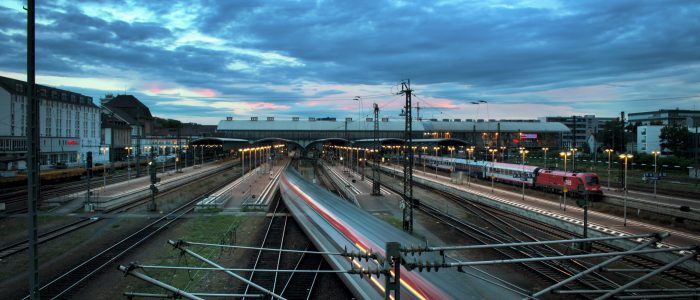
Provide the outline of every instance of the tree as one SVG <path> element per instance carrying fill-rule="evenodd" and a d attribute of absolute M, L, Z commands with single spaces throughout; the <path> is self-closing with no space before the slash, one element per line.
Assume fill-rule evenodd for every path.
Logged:
<path fill-rule="evenodd" d="M 637 129 L 641 124 L 640 122 L 636 122 L 634 123 L 630 123 L 625 126 L 625 130 L 628 132 L 632 133 L 632 136 L 636 138 L 637 134 Z"/>
<path fill-rule="evenodd" d="M 600 147 L 604 149 L 607 148 L 611 148 L 618 152 L 622 152 L 623 147 L 622 140 L 620 135 L 623 124 L 617 119 L 615 119 L 606 123 L 605 123 L 602 129 L 598 131 L 598 135 L 601 137 L 600 142 L 601 140 Z"/>
<path fill-rule="evenodd" d="M 660 140 L 662 149 L 667 149 L 677 156 L 684 157 L 688 155 L 689 139 L 689 134 L 687 126 L 682 125 L 678 124 L 673 124 L 663 127 L 661 130 L 660 137 L 659 135 Z"/>

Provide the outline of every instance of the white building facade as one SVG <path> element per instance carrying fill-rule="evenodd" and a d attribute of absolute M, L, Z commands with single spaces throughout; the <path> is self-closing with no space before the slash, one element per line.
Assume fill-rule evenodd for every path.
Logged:
<path fill-rule="evenodd" d="M 44 169 L 61 164 L 75 166 L 84 164 L 88 152 L 93 151 L 93 162 L 99 162 L 100 140 L 100 109 L 92 101 L 91 97 L 72 92 L 39 85 L 35 85 L 35 94 L 39 99 L 40 164 Z M 27 86 L 26 82 L 0 76 L 0 124 L 0 170 L 6 171 L 26 169 L 26 155 L 27 149 L 26 140 Z"/>
<path fill-rule="evenodd" d="M 654 151 L 662 151 L 660 143 L 661 143 L 660 137 L 661 131 L 665 126 L 657 125 L 644 125 L 637 128 L 636 149 L 636 153 L 645 153 L 650 154 Z"/>

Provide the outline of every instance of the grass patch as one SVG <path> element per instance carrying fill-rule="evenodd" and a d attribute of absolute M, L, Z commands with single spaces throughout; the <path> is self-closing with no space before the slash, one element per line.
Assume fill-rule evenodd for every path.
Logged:
<path fill-rule="evenodd" d="M 392 215 L 388 214 L 380 214 L 378 215 L 374 215 L 376 216 L 380 219 L 386 222 L 394 227 L 399 229 L 403 229 L 403 223 L 401 219 L 397 218 Z"/>
<path fill-rule="evenodd" d="M 205 208 L 197 210 L 198 213 L 206 214 L 210 214 L 222 212 L 223 210 L 219 208 L 207 207 L 209 208 Z"/>
<path fill-rule="evenodd" d="M 235 244 L 236 229 L 246 218 L 245 216 L 225 215 L 206 216 L 201 215 L 185 224 L 185 234 L 178 237 L 183 240 L 195 242 Z M 166 271 L 148 270 L 148 275 L 178 288 L 189 291 L 198 290 L 210 284 L 214 277 L 218 280 L 229 280 L 224 276 L 218 276 L 215 272 L 193 271 L 180 270 L 176 271 Z M 169 245 L 164 245 L 157 253 L 162 253 L 163 255 L 144 262 L 146 264 L 173 266 L 193 266 L 210 267 L 190 256 L 180 256 L 180 252 L 175 250 Z M 132 280 L 127 287 L 128 291 L 161 293 L 162 289 L 138 280 Z M 190 246 L 188 248 L 207 258 L 217 261 L 222 254 L 221 248 Z M 225 249 L 223 253 L 228 253 Z"/>

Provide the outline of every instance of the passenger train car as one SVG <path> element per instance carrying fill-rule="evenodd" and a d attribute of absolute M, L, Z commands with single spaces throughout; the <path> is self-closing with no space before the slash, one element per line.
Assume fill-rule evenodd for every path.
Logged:
<path fill-rule="evenodd" d="M 425 241 L 406 233 L 322 188 L 303 179 L 296 171 L 289 169 L 283 173 L 280 182 L 280 194 L 285 204 L 304 231 L 320 251 L 335 253 L 346 251 L 376 253 L 383 257 L 387 257 L 384 249 L 387 242 L 399 242 L 404 247 L 425 245 Z M 451 268 L 442 268 L 437 271 L 423 272 L 417 270 L 409 271 L 401 266 L 400 275 L 400 298 L 405 299 L 519 299 L 523 296 L 478 278 L 481 276 L 468 268 L 463 269 L 463 273 Z M 340 272 L 338 275 L 358 299 L 384 299 L 384 275 L 362 276 Z M 351 267 L 377 270 L 378 262 L 372 259 L 351 260 L 342 256 L 329 254 L 324 256 L 327 262 L 337 270 L 347 270 Z M 408 260 L 440 262 L 442 258 L 434 253 L 422 253 L 403 257 Z M 447 262 L 454 261 L 447 255 Z"/>
<path fill-rule="evenodd" d="M 589 196 L 598 197 L 602 196 L 602 191 L 598 176 L 594 173 L 585 173 L 567 172 L 556 170 L 549 170 L 535 166 L 517 164 L 470 160 L 458 158 L 441 157 L 431 156 L 422 156 L 421 159 L 425 159 L 431 167 L 436 167 L 440 169 L 453 169 L 458 172 L 462 172 L 470 176 L 485 179 L 489 179 L 493 176 L 494 180 L 501 182 L 521 185 L 524 181 L 526 186 L 552 192 L 561 193 L 565 192 L 577 196 L 584 196 L 587 192 Z"/>

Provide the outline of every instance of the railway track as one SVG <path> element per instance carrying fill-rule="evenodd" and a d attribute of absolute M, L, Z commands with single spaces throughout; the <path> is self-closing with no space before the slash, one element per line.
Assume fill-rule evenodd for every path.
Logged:
<path fill-rule="evenodd" d="M 41 188 L 40 200 L 49 199 L 68 195 L 86 190 L 87 180 L 84 179 L 76 182 L 69 182 L 62 184 L 46 185 Z M 27 189 L 26 186 L 17 191 L 5 191 L 1 197 L 0 195 L 0 202 L 6 202 L 6 209 L 3 215 L 9 215 L 23 213 L 27 211 L 26 203 L 27 199 Z M 107 184 L 111 184 L 128 180 L 125 175 L 118 175 L 107 179 Z M 103 185 L 104 181 L 102 177 L 94 177 L 92 180 L 92 188 L 95 189 L 100 187 Z M 38 204 L 41 206 L 42 202 Z"/>
<path fill-rule="evenodd" d="M 318 254 L 300 253 L 276 251 L 264 251 L 260 250 L 252 256 L 249 264 L 253 271 L 243 275 L 251 281 L 288 299 L 309 299 L 314 291 L 319 274 L 315 273 L 307 273 L 303 272 L 297 273 L 259 272 L 254 270 L 275 270 L 279 269 L 292 270 L 313 270 L 328 269 L 323 263 L 323 257 Z M 315 251 L 314 247 L 289 215 L 287 210 L 278 197 L 275 197 L 273 213 L 262 240 L 259 244 L 261 248 L 285 250 L 300 250 Z M 251 289 L 251 285 L 242 285 L 238 292 L 242 294 L 248 294 Z"/>
<path fill-rule="evenodd" d="M 71 223 L 50 230 L 39 234 L 38 237 L 38 243 L 41 244 L 65 235 L 82 228 L 94 224 L 104 219 L 100 217 L 96 216 L 89 218 L 84 218 Z M 0 247 L 0 259 L 4 259 L 27 249 L 28 247 L 28 240 L 24 240 Z M 105 211 L 103 214 L 109 214 L 122 213 L 147 203 L 150 201 L 150 196 L 130 202 L 121 204 Z M 157 198 L 167 195 L 179 192 L 189 185 L 184 185 L 171 190 L 167 190 L 157 194 Z M 227 170 L 228 169 L 223 169 L 219 172 L 214 173 L 203 179 L 205 179 L 218 175 Z"/>
<path fill-rule="evenodd" d="M 484 205 L 466 201 L 456 196 L 440 191 L 430 189 L 431 191 L 439 194 L 447 198 L 465 208 L 470 206 L 490 214 L 494 220 L 509 220 L 522 226 L 541 233 L 547 236 L 547 239 L 568 239 L 573 237 L 578 238 L 583 237 L 578 233 L 567 231 L 561 229 L 545 223 L 532 220 L 521 216 L 515 215 Z M 700 274 L 695 273 L 678 267 L 675 267 L 667 271 L 658 275 L 668 282 L 683 287 L 700 287 Z M 653 270 L 661 267 L 666 264 L 645 256 L 627 256 L 621 260 L 631 268 L 640 268 Z M 598 273 L 594 273 L 585 278 L 589 279 L 584 282 L 578 281 L 586 285 L 600 288 L 605 288 L 600 284 L 611 284 L 615 286 L 619 285 L 610 278 Z M 560 278 L 559 281 L 576 274 L 590 266 L 589 264 L 579 261 L 564 261 L 575 265 L 565 266 L 557 263 L 570 274 L 564 278 Z M 592 252 L 617 252 L 627 250 L 600 242 L 592 243 Z M 629 281 L 635 278 L 624 275 L 617 274 L 617 279 L 621 278 Z M 566 286 L 573 289 L 582 289 L 582 286 L 570 286 Z M 561 253 L 553 252 L 548 255 L 564 255 Z M 534 238 L 529 241 L 534 241 L 539 240 Z M 527 241 L 529 240 L 515 240 L 518 241 Z M 511 226 L 511 233 L 513 229 Z"/>
<path fill-rule="evenodd" d="M 156 220 L 149 223 L 118 241 L 108 248 L 88 259 L 41 287 L 40 292 L 42 298 L 53 299 L 62 299 L 70 297 L 70 293 L 83 284 L 92 276 L 104 269 L 116 260 L 165 229 L 171 224 L 181 219 L 181 217 L 192 211 L 196 203 L 205 198 L 212 192 L 222 188 L 228 184 L 228 182 L 224 182 L 213 189 L 198 195 L 191 200 L 180 206 Z M 219 174 L 218 172 L 209 176 L 215 176 Z M 24 299 L 28 299 L 27 295 Z"/>
<path fill-rule="evenodd" d="M 470 202 L 451 194 L 424 187 L 414 182 L 415 186 L 423 187 L 448 199 L 473 214 L 482 215 L 488 215 L 488 219 L 494 221 L 485 221 L 488 228 L 495 228 L 496 234 L 490 233 L 495 238 L 489 243 L 528 241 L 534 241 L 546 239 L 569 239 L 573 237 L 580 238 L 580 233 L 565 231 L 551 225 L 508 213 L 488 206 Z M 584 261 L 560 261 L 551 264 L 548 268 L 542 268 L 535 265 L 526 267 L 543 278 L 555 283 L 578 273 L 588 268 L 590 264 Z M 611 274 L 591 273 L 585 278 L 565 286 L 571 289 L 601 289 L 619 286 L 617 280 L 624 279 L 623 284 L 630 281 L 633 277 L 620 273 Z M 682 288 L 690 287 L 695 288 L 700 286 L 700 275 L 678 267 L 675 267 L 659 275 L 664 281 Z M 628 256 L 621 260 L 631 268 L 655 269 L 665 265 L 665 264 L 645 256 Z M 455 223 L 463 225 L 463 221 L 443 213 L 438 209 L 422 203 L 420 209 L 429 215 L 446 223 Z M 549 247 L 526 248 L 529 253 L 520 253 L 534 256 L 553 255 L 565 255 L 560 251 L 570 251 L 575 249 L 557 249 Z M 594 252 L 615 252 L 627 250 L 598 242 L 592 244 Z M 526 233 L 516 228 L 515 224 L 527 228 L 530 233 Z M 538 233 L 538 237 L 532 236 L 532 233 Z M 475 228 L 479 230 L 478 226 L 469 226 Z"/>
<path fill-rule="evenodd" d="M 6 209 L 0 215 L 0 217 L 14 214 L 25 213 L 27 210 L 26 204 L 27 198 L 27 186 L 9 188 L 3 189 L 0 193 L 0 202 L 6 203 Z M 87 179 L 84 177 L 76 181 L 71 181 L 58 184 L 47 184 L 41 186 L 40 196 L 40 200 L 49 199 L 68 195 L 79 192 L 85 191 L 87 186 Z M 92 188 L 96 189 L 104 185 L 109 185 L 129 180 L 128 173 L 119 173 L 121 174 L 108 176 L 105 181 L 104 176 L 93 176 L 91 184 Z M 165 165 L 165 172 L 171 171 L 175 169 L 175 164 Z M 136 178 L 136 172 L 132 169 L 131 179 Z M 157 170 L 159 174 L 163 173 L 163 167 L 158 167 Z M 146 175 L 143 171 L 141 177 Z"/>
<path fill-rule="evenodd" d="M 450 199 L 464 207 L 470 206 L 483 211 L 487 212 L 492 215 L 495 220 L 500 220 L 507 219 L 526 227 L 538 231 L 552 239 L 557 239 L 582 238 L 581 233 L 563 230 L 546 223 L 540 222 L 517 215 L 510 214 L 492 207 L 476 203 L 466 201 L 456 196 L 444 192 L 431 189 L 431 191 Z M 659 275 L 668 281 L 673 282 L 683 287 L 700 287 L 700 274 L 695 273 L 677 267 L 669 270 Z M 630 268 L 637 268 L 656 269 L 666 264 L 657 260 L 644 256 L 627 256 L 621 260 L 629 265 Z M 609 244 L 600 242 L 592 243 L 592 248 L 593 252 L 618 252 L 627 250 L 622 248 L 613 246 Z M 584 264 L 579 267 L 586 267 Z"/>

